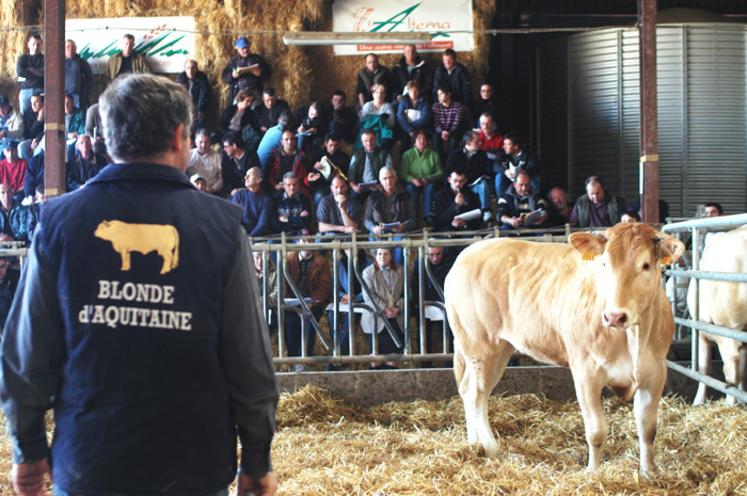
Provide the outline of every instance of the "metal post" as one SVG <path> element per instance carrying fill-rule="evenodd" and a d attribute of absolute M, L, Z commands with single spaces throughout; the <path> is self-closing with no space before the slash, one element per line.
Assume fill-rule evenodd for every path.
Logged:
<path fill-rule="evenodd" d="M 410 255 L 409 238 L 406 245 L 403 250 L 403 264 L 404 306 L 403 313 L 404 325 L 402 330 L 404 335 L 403 352 L 406 355 L 410 354 L 409 323 L 410 312 L 409 311 L 410 294 L 409 281 L 409 253 Z"/>
<path fill-rule="evenodd" d="M 269 307 L 269 258 L 270 252 L 266 251 L 262 251 L 262 290 L 263 312 L 264 315 L 269 327 L 271 319 L 271 310 Z"/>
<path fill-rule="evenodd" d="M 44 59 L 45 81 L 44 85 L 45 97 L 44 111 L 45 127 L 45 192 L 47 196 L 57 196 L 65 192 L 64 174 L 65 170 L 65 130 L 64 107 L 64 42 L 65 0 L 44 0 L 45 34 L 46 49 Z"/>
<path fill-rule="evenodd" d="M 336 246 L 333 250 L 333 273 L 333 290 L 332 294 L 333 302 L 333 316 L 332 323 L 330 323 L 330 331 L 332 332 L 333 340 L 333 356 L 338 357 L 340 354 L 339 330 L 340 332 L 339 319 L 339 270 L 338 266 L 339 262 L 339 247 Z M 349 302 L 349 310 L 352 310 L 352 302 Z"/>
<path fill-rule="evenodd" d="M 638 0 L 639 32 L 640 98 L 640 134 L 639 192 L 641 197 L 642 215 L 642 220 L 647 223 L 659 223 L 659 165 L 658 142 L 657 99 L 656 49 L 656 38 L 657 4 L 656 0 Z"/>
<path fill-rule="evenodd" d="M 281 243 L 282 251 L 276 252 L 276 280 L 277 290 L 278 332 L 278 357 L 282 358 L 287 355 L 285 353 L 284 332 L 285 321 L 284 298 L 284 279 L 283 275 L 285 271 L 284 267 L 286 258 L 286 236 L 284 232 L 281 233 Z"/>
<path fill-rule="evenodd" d="M 699 258 L 700 232 L 697 227 L 693 227 L 691 240 L 692 244 L 692 264 L 694 272 L 699 270 Z M 696 328 L 691 328 L 691 368 L 696 371 L 698 370 L 697 360 L 699 352 L 699 332 Z M 700 280 L 695 278 L 694 303 L 694 307 L 691 311 L 693 320 L 699 321 L 699 292 Z M 690 284 L 693 284 L 692 279 Z"/>
<path fill-rule="evenodd" d="M 425 248 L 421 245 L 418 249 L 418 257 L 417 261 L 418 269 L 418 313 L 420 354 L 424 354 L 427 352 L 426 347 L 426 328 L 424 303 L 425 299 L 424 295 L 425 289 L 425 269 L 424 264 L 426 263 L 424 258 Z"/>
<path fill-rule="evenodd" d="M 348 304 L 348 343 L 349 353 L 351 356 L 355 354 L 354 337 L 353 332 L 354 326 L 355 304 L 354 300 L 355 296 L 353 285 L 354 281 L 354 275 L 353 273 L 354 267 L 357 267 L 357 248 L 351 248 L 347 258 L 347 263 L 348 293 L 349 297 Z M 356 235 L 354 231 L 352 238 L 354 246 Z"/>

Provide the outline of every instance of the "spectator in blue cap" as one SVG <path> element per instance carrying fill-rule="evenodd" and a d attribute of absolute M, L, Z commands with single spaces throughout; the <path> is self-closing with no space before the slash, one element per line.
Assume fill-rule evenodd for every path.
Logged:
<path fill-rule="evenodd" d="M 267 61 L 260 55 L 251 53 L 249 40 L 244 36 L 239 36 L 235 43 L 235 47 L 237 54 L 233 59 L 231 59 L 222 72 L 222 80 L 231 87 L 231 99 L 233 100 L 238 92 L 243 90 L 250 91 L 255 97 L 255 103 L 259 100 L 264 87 L 264 82 L 269 80 L 271 76 L 271 68 Z"/>

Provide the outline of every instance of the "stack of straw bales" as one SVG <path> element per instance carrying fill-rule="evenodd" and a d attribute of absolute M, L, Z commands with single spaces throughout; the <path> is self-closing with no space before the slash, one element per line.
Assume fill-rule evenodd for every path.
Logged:
<path fill-rule="evenodd" d="M 220 79 L 221 70 L 234 54 L 233 41 L 238 34 L 252 33 L 253 51 L 264 55 L 274 68 L 271 83 L 293 107 L 316 99 L 327 100 L 335 88 L 343 88 L 351 97 L 354 92 L 356 72 L 363 66 L 363 56 L 335 57 L 331 47 L 300 48 L 283 46 L 282 33 L 286 31 L 332 30 L 332 0 L 260 0 L 249 2 L 241 0 L 107 0 L 101 2 L 92 2 L 85 0 L 66 0 L 67 18 L 93 18 L 143 16 L 194 16 L 198 33 L 197 37 L 195 59 L 212 80 L 221 108 L 228 103 L 228 89 Z M 22 28 L 17 31 L 0 32 L 0 43 L 4 48 L 0 54 L 0 90 L 7 92 L 15 78 L 15 60 L 25 47 L 24 16 L 29 23 L 41 23 L 42 13 L 38 8 L 31 16 L 23 14 L 24 4 L 21 0 L 0 0 L 0 26 Z M 460 61 L 468 67 L 476 83 L 483 81 L 486 75 L 488 38 L 477 35 L 475 52 L 460 54 Z M 489 27 L 496 4 L 488 0 L 474 0 L 474 14 L 475 28 Z M 400 55 L 390 55 L 382 58 L 385 65 L 394 64 Z M 432 59 L 438 62 L 439 56 L 433 54 Z M 104 84 L 97 84 L 96 89 L 101 90 Z"/>

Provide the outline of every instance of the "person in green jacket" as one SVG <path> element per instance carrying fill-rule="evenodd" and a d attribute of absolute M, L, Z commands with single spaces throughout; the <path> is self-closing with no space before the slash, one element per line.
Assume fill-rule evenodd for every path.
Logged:
<path fill-rule="evenodd" d="M 408 193 L 419 202 L 422 194 L 424 207 L 422 210 L 426 218 L 430 215 L 432 207 L 432 201 L 434 186 L 443 178 L 443 169 L 439 154 L 430 148 L 426 130 L 418 130 L 415 135 L 415 146 L 403 154 L 400 164 L 400 175 Z"/>

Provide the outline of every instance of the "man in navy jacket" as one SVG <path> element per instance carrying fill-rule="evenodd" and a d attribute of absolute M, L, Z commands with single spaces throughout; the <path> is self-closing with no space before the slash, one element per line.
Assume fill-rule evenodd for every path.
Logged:
<path fill-rule="evenodd" d="M 155 75 L 133 74 L 117 78 L 99 99 L 107 147 L 114 160 L 82 189 L 46 202 L 2 338 L 0 394 L 13 446 L 13 485 L 20 494 L 36 494 L 42 490 L 51 467 L 56 492 L 63 495 L 126 494 L 222 495 L 237 473 L 236 434 L 242 443 L 238 491 L 272 495 L 276 484 L 270 462 L 270 447 L 275 427 L 277 393 L 267 330 L 258 304 L 257 284 L 241 219 L 241 209 L 221 199 L 195 191 L 184 174 L 189 148 L 189 131 L 192 108 L 190 97 L 175 83 Z M 54 408 L 55 435 L 50 449 L 47 444 L 44 417 L 48 408 Z"/>

